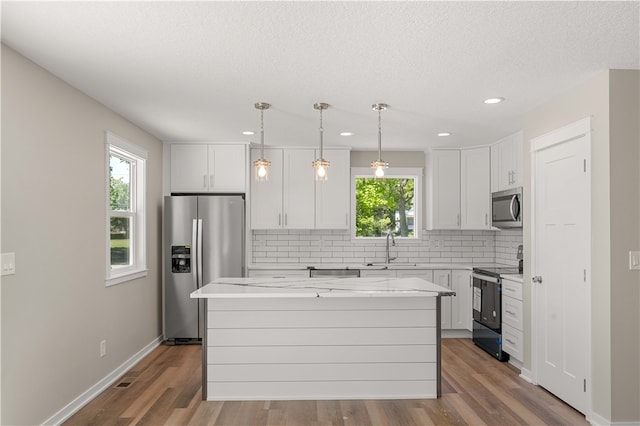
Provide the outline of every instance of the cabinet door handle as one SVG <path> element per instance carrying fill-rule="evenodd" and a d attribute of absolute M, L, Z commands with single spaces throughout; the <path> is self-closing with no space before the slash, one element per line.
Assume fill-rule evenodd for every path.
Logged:
<path fill-rule="evenodd" d="M 214 186 L 214 176 L 215 175 L 211 174 L 209 180 L 210 184 L 210 188 L 213 188 Z"/>
<path fill-rule="evenodd" d="M 457 214 L 457 226 L 460 226 L 460 214 Z"/>
<path fill-rule="evenodd" d="M 282 226 L 282 215 L 280 212 L 278 215 L 278 225 L 281 226 Z"/>
<path fill-rule="evenodd" d="M 285 216 L 284 225 L 287 226 L 288 224 L 288 216 L 286 212 L 285 214 L 284 218 Z"/>
<path fill-rule="evenodd" d="M 516 315 L 515 312 L 509 311 L 510 310 L 505 310 L 506 312 L 507 313 L 511 315 L 515 315 L 514 316 Z"/>
<path fill-rule="evenodd" d="M 508 339 L 505 339 L 507 342 L 515 346 L 515 342 L 514 342 L 511 340 L 507 338 Z"/>
<path fill-rule="evenodd" d="M 203 177 L 203 188 L 207 188 L 207 176 L 206 173 Z"/>
<path fill-rule="evenodd" d="M 488 215 L 486 212 L 485 217 L 485 225 L 488 226 Z"/>

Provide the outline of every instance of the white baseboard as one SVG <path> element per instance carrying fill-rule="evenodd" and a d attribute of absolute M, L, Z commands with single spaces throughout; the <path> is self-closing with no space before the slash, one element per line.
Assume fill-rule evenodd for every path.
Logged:
<path fill-rule="evenodd" d="M 163 335 L 156 338 L 150 343 L 86 391 L 80 395 L 51 417 L 44 422 L 43 425 L 59 425 L 70 417 L 110 386 L 124 374 L 153 350 L 160 345 L 163 340 Z"/>
<path fill-rule="evenodd" d="M 472 338 L 472 336 L 471 331 L 459 329 L 446 329 L 441 331 L 441 338 L 445 339 L 446 338 Z"/>
<path fill-rule="evenodd" d="M 640 426 L 640 421 L 632 421 L 616 422 L 612 422 L 597 414 L 592 412 L 587 418 L 587 421 L 591 424 L 597 426 Z"/>
<path fill-rule="evenodd" d="M 529 383 L 537 385 L 537 383 L 532 379 L 533 375 L 531 371 L 527 369 L 523 368 L 521 368 L 520 377 Z"/>

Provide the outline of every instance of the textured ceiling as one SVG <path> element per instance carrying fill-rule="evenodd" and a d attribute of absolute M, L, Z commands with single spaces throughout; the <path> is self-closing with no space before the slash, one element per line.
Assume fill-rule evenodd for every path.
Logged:
<path fill-rule="evenodd" d="M 2 42 L 163 140 L 257 141 L 256 136 L 242 136 L 242 130 L 259 130 L 259 113 L 252 105 L 257 101 L 270 102 L 273 108 L 265 112 L 265 144 L 270 145 L 317 145 L 319 116 L 312 106 L 316 102 L 327 102 L 332 106 L 324 113 L 325 145 L 376 150 L 377 117 L 370 104 L 384 101 L 390 108 L 382 114 L 383 150 L 423 150 L 432 146 L 466 146 L 490 143 L 521 128 L 523 114 L 552 97 L 606 69 L 640 69 L 639 2 L 283 2 L 2 2 Z M 483 98 L 505 96 L 505 103 L 484 106 Z M 441 130 L 454 133 L 448 139 L 435 136 Z M 356 134 L 349 137 L 337 135 L 345 130 Z"/>

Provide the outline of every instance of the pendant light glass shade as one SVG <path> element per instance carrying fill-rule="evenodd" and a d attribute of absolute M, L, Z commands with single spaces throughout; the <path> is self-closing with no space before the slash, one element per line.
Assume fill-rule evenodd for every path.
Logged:
<path fill-rule="evenodd" d="M 255 181 L 268 181 L 268 176 L 269 168 L 272 163 L 264 158 L 264 132 L 263 115 L 263 111 L 270 108 L 270 103 L 259 102 L 254 105 L 256 109 L 260 110 L 260 157 L 254 162 L 255 174 Z"/>
<path fill-rule="evenodd" d="M 322 114 L 323 110 L 328 108 L 330 106 L 326 103 L 316 103 L 313 108 L 320 111 L 320 118 L 319 137 L 320 141 L 319 156 L 312 164 L 315 170 L 315 177 L 316 181 L 326 181 L 328 177 L 327 174 L 330 163 L 323 158 L 323 119 Z"/>
<path fill-rule="evenodd" d="M 388 168 L 389 164 L 381 159 L 381 111 L 386 110 L 389 105 L 382 103 L 372 104 L 372 109 L 378 112 L 378 159 L 372 162 L 371 166 L 374 170 L 374 178 L 380 178 L 384 177 L 384 169 Z"/>

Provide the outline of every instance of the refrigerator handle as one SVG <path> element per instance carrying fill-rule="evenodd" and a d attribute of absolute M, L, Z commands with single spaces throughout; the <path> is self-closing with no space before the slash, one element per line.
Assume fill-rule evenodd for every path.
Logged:
<path fill-rule="evenodd" d="M 197 241 L 198 231 L 198 224 L 196 219 L 192 219 L 192 240 L 191 247 L 192 273 L 194 289 L 198 289 L 198 274 L 199 262 L 198 257 L 199 253 L 199 249 Z"/>
<path fill-rule="evenodd" d="M 197 242 L 198 246 L 197 255 L 197 261 L 198 277 L 197 288 L 203 287 L 202 286 L 207 283 L 203 283 L 203 255 L 202 251 L 203 247 L 203 220 L 198 218 L 197 235 Z"/>

